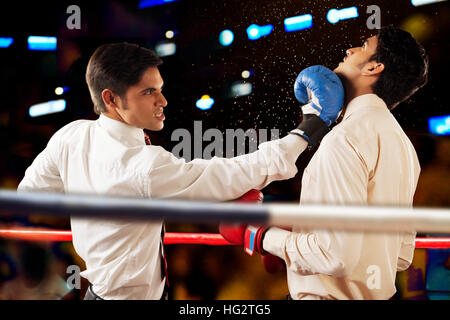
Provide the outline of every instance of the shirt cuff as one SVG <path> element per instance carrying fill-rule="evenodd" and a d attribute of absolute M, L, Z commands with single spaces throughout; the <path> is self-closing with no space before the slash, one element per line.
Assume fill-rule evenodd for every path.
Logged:
<path fill-rule="evenodd" d="M 303 150 L 307 148 L 308 144 L 308 142 L 303 138 L 297 135 L 288 134 L 288 135 L 280 139 L 286 144 L 287 148 L 291 148 L 303 151 Z"/>
<path fill-rule="evenodd" d="M 285 245 L 287 239 L 291 232 L 280 228 L 275 227 L 271 227 L 271 228 L 267 230 L 264 236 L 263 241 L 263 249 L 268 252 L 283 259 L 284 259 Z"/>
<path fill-rule="evenodd" d="M 291 134 L 289 134 L 286 136 L 279 140 L 283 145 L 282 149 L 284 149 L 287 153 L 289 160 L 289 161 L 293 161 L 295 162 L 298 157 L 303 151 L 307 149 L 308 145 L 308 142 L 303 138 L 299 136 Z"/>

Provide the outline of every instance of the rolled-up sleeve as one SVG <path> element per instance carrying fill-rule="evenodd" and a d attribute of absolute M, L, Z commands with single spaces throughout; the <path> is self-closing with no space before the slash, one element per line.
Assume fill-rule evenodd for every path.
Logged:
<path fill-rule="evenodd" d="M 360 258 L 364 235 L 360 232 L 352 232 L 313 230 L 295 232 L 295 226 L 292 233 L 278 228 L 271 228 L 266 232 L 263 242 L 263 249 L 283 259 L 286 263 L 287 268 L 294 272 L 305 275 L 318 274 L 324 274 L 336 277 L 344 277 L 350 274 L 357 264 Z M 318 150 L 311 161 L 312 164 L 305 171 L 302 182 L 302 192 L 300 204 L 312 203 L 331 204 L 367 204 L 367 188 L 369 171 L 349 139 L 342 135 L 336 136 L 331 139 L 327 139 Z"/>
<path fill-rule="evenodd" d="M 161 149 L 152 166 L 149 179 L 151 197 L 164 198 L 173 198 L 220 201 L 225 201 L 238 198 L 251 189 L 261 189 L 273 181 L 293 178 L 297 172 L 296 160 L 302 151 L 306 149 L 307 145 L 306 141 L 296 135 L 289 135 L 281 139 L 263 143 L 259 146 L 259 150 L 252 153 L 232 158 L 221 158 L 215 157 L 209 160 L 197 159 L 187 162 L 183 159 L 176 158 L 173 154 Z"/>

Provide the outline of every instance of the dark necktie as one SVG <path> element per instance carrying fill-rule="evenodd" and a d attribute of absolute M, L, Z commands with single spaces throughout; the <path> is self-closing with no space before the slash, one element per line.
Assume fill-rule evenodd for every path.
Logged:
<path fill-rule="evenodd" d="M 161 241 L 160 245 L 161 249 L 161 257 L 162 255 L 161 264 L 161 275 L 163 280 L 165 276 L 166 281 L 166 285 L 169 286 L 168 276 L 167 267 L 167 262 L 165 254 L 164 245 L 164 241 L 165 227 L 163 223 L 161 231 Z M 146 131 L 144 130 L 145 141 L 146 145 L 151 145 L 151 142 L 149 137 Z"/>
<path fill-rule="evenodd" d="M 145 130 L 143 130 L 144 134 L 145 140 L 146 145 L 152 145 L 148 134 Z"/>

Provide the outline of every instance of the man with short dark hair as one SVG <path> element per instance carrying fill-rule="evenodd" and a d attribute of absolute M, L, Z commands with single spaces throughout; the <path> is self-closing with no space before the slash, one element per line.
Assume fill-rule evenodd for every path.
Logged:
<path fill-rule="evenodd" d="M 87 66 L 86 79 L 94 106 L 94 111 L 99 115 L 107 113 L 108 117 L 139 128 L 145 128 L 149 130 L 162 130 L 164 118 L 163 109 L 168 103 L 162 93 L 163 81 L 157 67 L 162 64 L 162 60 L 151 51 L 134 44 L 112 44 L 102 46 L 95 51 Z M 140 83 L 157 85 L 147 87 L 143 86 L 139 87 Z"/>
<path fill-rule="evenodd" d="M 347 55 L 335 70 L 343 82 L 345 90 L 344 119 L 327 134 L 303 174 L 300 204 L 384 205 L 393 206 L 411 206 L 419 175 L 420 168 L 416 153 L 411 143 L 389 110 L 408 98 L 428 81 L 428 61 L 424 49 L 409 33 L 394 27 L 386 27 L 379 30 L 378 34 L 366 40 L 362 46 L 347 50 Z M 407 269 L 413 259 L 415 233 L 375 233 L 308 230 L 293 225 L 292 231 L 271 227 L 260 227 L 254 232 L 258 238 L 256 246 L 264 255 L 263 260 L 268 270 L 280 270 L 282 262 L 278 257 L 285 261 L 291 299 L 390 299 L 394 294 L 396 272 Z M 233 229 L 222 225 L 221 232 L 230 242 L 241 243 L 237 231 L 246 229 L 241 226 Z"/>
<path fill-rule="evenodd" d="M 305 81 L 300 85 L 315 98 L 315 112 L 304 119 L 293 133 L 281 139 L 262 143 L 257 152 L 228 159 L 215 157 L 210 160 L 196 159 L 190 162 L 177 158 L 169 152 L 158 146 L 152 146 L 143 130 L 161 130 L 164 125 L 164 112 L 167 102 L 162 92 L 163 80 L 157 67 L 162 61 L 151 51 L 133 44 L 122 43 L 102 45 L 92 56 L 87 67 L 86 78 L 96 112 L 101 115 L 97 121 L 80 120 L 70 123 L 54 134 L 45 149 L 27 170 L 18 190 L 31 190 L 97 194 L 146 198 L 187 199 L 222 201 L 236 199 L 252 189 L 261 189 L 273 181 L 291 178 L 297 173 L 296 159 L 307 146 L 317 144 L 328 131 L 328 127 L 336 118 L 343 105 L 343 87 L 336 74 L 321 66 L 304 69 Z M 86 299 L 161 299 L 164 295 L 166 279 L 165 266 L 161 265 L 163 253 L 161 222 L 133 222 L 115 219 L 93 219 L 71 218 L 74 248 L 86 264 L 86 270 L 80 274 L 91 282 Z"/>

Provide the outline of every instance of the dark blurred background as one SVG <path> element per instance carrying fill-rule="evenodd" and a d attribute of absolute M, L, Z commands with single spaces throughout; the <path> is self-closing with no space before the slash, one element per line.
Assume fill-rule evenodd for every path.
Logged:
<path fill-rule="evenodd" d="M 441 125 L 441 134 L 435 134 L 429 126 L 429 118 L 450 115 L 448 99 L 449 41 L 450 7 L 446 1 L 415 7 L 410 0 L 388 1 L 343 1 L 179 0 L 155 6 L 148 6 L 153 1 L 83 1 L 35 2 L 19 1 L 3 3 L 0 12 L 0 37 L 13 38 L 13 43 L 0 49 L 0 139 L 2 154 L 0 160 L 0 188 L 16 189 L 26 169 L 56 131 L 69 122 L 79 119 L 96 119 L 84 76 L 89 56 L 102 43 L 128 41 L 156 50 L 165 61 L 160 70 L 165 82 L 164 94 L 167 99 L 165 129 L 152 133 L 152 142 L 170 150 L 179 142 L 170 140 L 174 129 L 184 128 L 193 133 L 194 121 L 202 121 L 202 129 L 217 128 L 225 133 L 225 129 L 278 129 L 281 137 L 299 123 L 301 111 L 293 93 L 293 84 L 298 73 L 310 65 L 321 64 L 333 69 L 344 58 L 346 48 L 361 45 L 364 39 L 377 33 L 365 24 L 372 13 L 366 13 L 368 5 L 378 5 L 381 11 L 381 25 L 395 25 L 412 33 L 424 46 L 430 57 L 429 84 L 410 99 L 397 107 L 393 113 L 415 146 L 423 169 L 415 198 L 415 206 L 450 207 L 450 144 L 448 136 L 450 120 Z M 248 257 L 240 248 L 178 245 L 168 246 L 169 274 L 172 279 L 171 296 L 176 299 L 283 299 L 288 292 L 284 274 L 270 275 L 263 270 L 258 257 Z M 28 279 L 26 285 L 10 284 L 16 279 L 29 276 L 23 264 L 29 255 L 41 257 L 42 282 L 46 275 L 57 275 L 58 280 L 50 281 L 64 296 L 66 275 L 64 266 L 74 264 L 83 265 L 70 243 L 32 243 L 0 239 L 0 298 L 8 298 L 5 287 L 36 288 Z M 448 298 L 449 284 L 445 288 L 427 265 L 438 265 L 438 279 L 450 277 L 448 250 L 431 250 L 417 249 L 413 267 L 398 276 L 398 298 L 409 299 Z M 301 174 L 315 150 L 303 153 L 298 162 L 299 172 L 296 177 L 287 181 L 273 183 L 263 190 L 266 201 L 299 201 Z M 35 226 L 70 229 L 69 221 L 31 215 L 28 219 L 4 219 L 3 225 Z M 283 19 L 310 13 L 313 17 L 312 28 L 291 32 L 285 32 Z M 32 117 L 29 110 L 32 105 L 61 99 L 66 102 L 64 111 Z M 56 50 L 30 50 L 28 44 L 29 36 L 57 37 Z M 327 19 L 328 10 L 357 7 L 359 16 L 332 24 Z M 206 225 L 168 224 L 167 232 L 217 232 L 217 226 Z M 252 24 L 273 26 L 271 33 L 256 40 L 249 40 L 246 29 Z M 67 23 L 74 11 L 67 12 L 69 5 L 77 5 L 80 10 L 80 29 L 69 29 Z M 214 103 L 208 111 L 197 108 L 196 103 L 204 94 L 214 99 Z M 221 44 L 219 34 L 227 29 L 234 33 L 234 41 L 228 45 Z M 175 52 L 160 51 L 168 46 L 176 47 Z M 80 293 L 75 290 L 70 297 L 78 298 Z M 37 292 L 32 298 L 45 298 Z M 250 86 L 251 92 L 238 91 Z M 26 294 L 14 298 L 27 298 Z"/>

